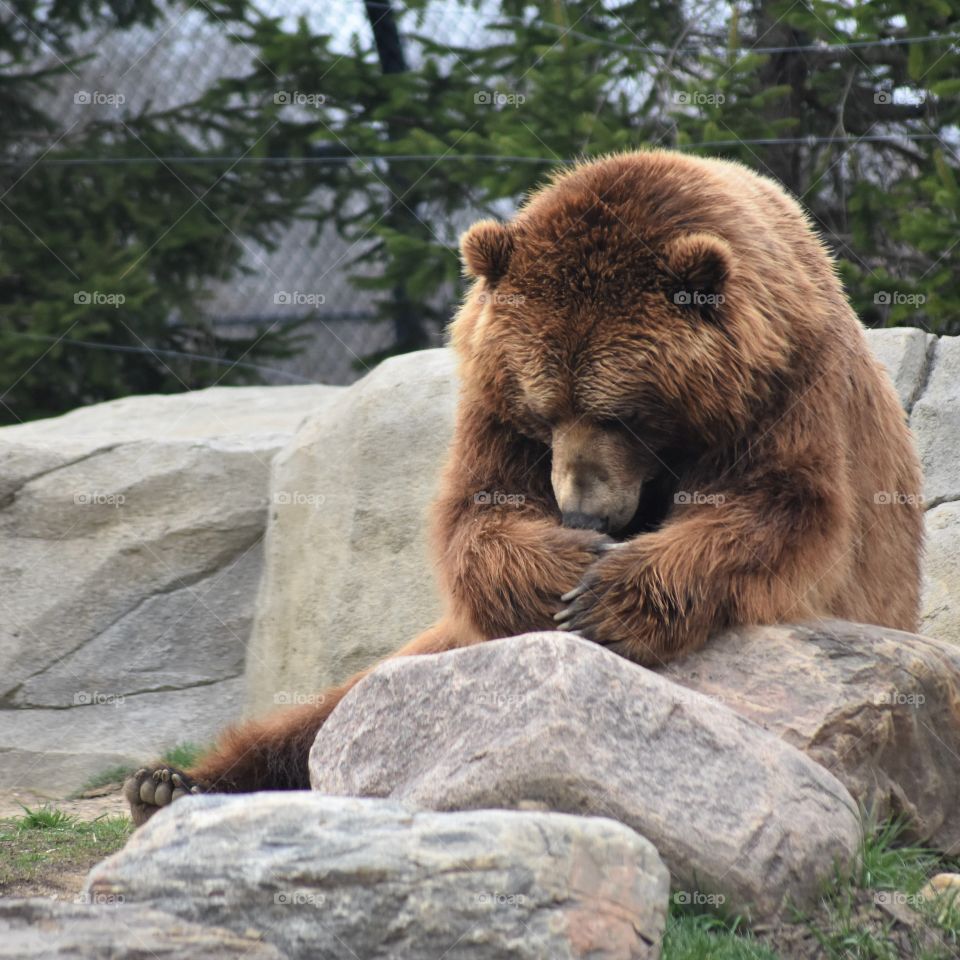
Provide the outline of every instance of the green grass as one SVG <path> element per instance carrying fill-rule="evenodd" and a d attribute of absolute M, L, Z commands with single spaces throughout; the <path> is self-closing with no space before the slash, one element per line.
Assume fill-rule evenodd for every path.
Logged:
<path fill-rule="evenodd" d="M 662 960 L 787 960 L 790 940 L 807 938 L 819 945 L 817 956 L 823 960 L 956 960 L 960 955 L 960 899 L 948 895 L 936 900 L 921 900 L 917 895 L 933 874 L 943 872 L 960 873 L 960 862 L 955 858 L 945 858 L 928 849 L 905 841 L 903 823 L 890 822 L 868 829 L 862 842 L 860 858 L 851 874 L 835 876 L 815 908 L 793 914 L 781 929 L 770 935 L 771 945 L 754 938 L 740 919 L 730 919 L 709 911 L 696 912 L 671 904 L 663 946 Z M 899 909 L 912 911 L 910 926 L 903 926 L 877 902 L 885 898 Z M 776 949 L 782 944 L 783 955 Z"/>
<path fill-rule="evenodd" d="M 824 905 L 822 915 L 810 919 L 809 926 L 821 946 L 824 958 L 850 960 L 899 960 L 901 953 L 890 941 L 890 935 L 895 923 L 893 917 L 885 918 L 873 929 L 865 929 L 857 913 L 856 887 L 836 892 Z"/>
<path fill-rule="evenodd" d="M 55 808 L 45 807 L 34 809 L 25 808 L 24 816 L 0 820 L 0 892 L 5 892 L 9 887 L 16 886 L 15 893 L 23 892 L 23 886 L 50 884 L 55 887 L 65 872 L 84 873 L 97 862 L 122 847 L 133 829 L 129 818 L 118 816 L 104 816 L 92 821 L 82 821 Z"/>
<path fill-rule="evenodd" d="M 943 955 L 952 958 L 960 957 L 960 897 L 955 893 L 942 896 L 935 901 L 925 903 L 920 909 L 927 921 L 939 931 L 939 938 L 943 945 L 950 948 L 950 953 Z M 932 953 L 931 958 L 937 955 Z"/>
<path fill-rule="evenodd" d="M 116 783 L 122 783 L 135 769 L 130 765 L 116 765 L 103 770 L 86 781 L 80 789 L 71 794 L 71 798 L 81 797 L 86 791 Z"/>
<path fill-rule="evenodd" d="M 777 955 L 771 950 L 718 917 L 702 914 L 681 913 L 671 909 L 663 941 L 662 960 L 778 960 Z"/>
<path fill-rule="evenodd" d="M 860 862 L 854 878 L 857 885 L 864 889 L 901 891 L 911 895 L 917 893 L 933 873 L 952 871 L 957 864 L 948 862 L 944 867 L 942 858 L 928 849 L 901 841 L 906 827 L 902 821 L 892 820 L 867 831 L 862 844 Z"/>
<path fill-rule="evenodd" d="M 206 747 L 200 746 L 190 742 L 183 742 L 168 749 L 162 753 L 161 758 L 167 764 L 183 769 L 191 767 L 202 754 L 206 751 Z"/>
<path fill-rule="evenodd" d="M 960 954 L 960 916 L 950 898 L 924 900 L 916 896 L 931 877 L 939 872 L 957 872 L 958 864 L 955 858 L 946 858 L 929 849 L 904 841 L 905 824 L 895 819 L 868 830 L 862 842 L 860 861 L 851 878 L 838 877 L 824 898 L 822 912 L 825 923 L 818 917 L 807 920 L 830 960 L 899 960 L 905 954 L 891 943 L 891 935 L 896 925 L 895 918 L 878 909 L 876 922 L 867 930 L 863 921 L 863 906 L 885 898 L 916 914 L 916 929 L 910 939 L 911 953 L 907 956 L 935 960 L 955 960 Z"/>
<path fill-rule="evenodd" d="M 24 805 L 20 804 L 25 813 L 22 817 L 14 819 L 14 823 L 22 830 L 34 830 L 63 829 L 72 826 L 75 821 L 74 817 L 56 808 L 43 807 L 33 810 Z"/>

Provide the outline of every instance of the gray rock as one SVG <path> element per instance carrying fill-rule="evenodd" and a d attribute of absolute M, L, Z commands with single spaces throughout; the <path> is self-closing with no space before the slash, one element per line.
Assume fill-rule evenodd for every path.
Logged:
<path fill-rule="evenodd" d="M 82 691 L 78 697 L 78 678 L 95 678 L 99 691 L 127 691 L 124 700 L 143 692 L 183 690 L 242 676 L 244 656 L 251 620 L 251 597 L 256 596 L 262 567 L 262 545 L 258 542 L 222 568 L 197 582 L 149 597 L 76 650 L 65 654 L 52 667 L 23 681 L 9 701 L 14 705 L 59 707 L 94 698 L 93 691 Z M 131 689 L 131 679 L 141 682 L 142 690 Z"/>
<path fill-rule="evenodd" d="M 113 903 L 65 903 L 35 898 L 31 899 L 0 899 L 0 960 L 146 960 L 197 960 L 208 957 L 217 960 L 238 957 L 253 960 L 282 960 L 282 955 L 273 947 L 250 936 L 237 935 L 227 930 L 196 925 L 156 910 Z"/>
<path fill-rule="evenodd" d="M 907 818 L 912 838 L 948 853 L 960 848 L 960 809 L 955 801 L 960 791 L 960 714 L 960 650 L 949 644 L 890 629 L 840 621 L 825 621 L 812 625 L 745 627 L 712 638 L 704 649 L 664 668 L 663 675 L 727 706 L 806 753 L 842 781 L 856 801 L 881 820 L 896 814 Z"/>
<path fill-rule="evenodd" d="M 885 366 L 893 379 L 902 403 L 911 416 L 910 421 L 921 457 L 925 476 L 926 536 L 921 626 L 924 633 L 951 643 L 960 644 L 960 557 L 956 544 L 960 530 L 957 519 L 960 515 L 948 502 L 960 499 L 960 337 L 939 338 L 915 328 L 890 328 L 866 331 L 868 343 L 875 355 Z"/>
<path fill-rule="evenodd" d="M 925 517 L 926 534 L 921 628 L 925 634 L 960 646 L 960 502 L 949 502 L 927 511 Z"/>
<path fill-rule="evenodd" d="M 2 713 L 2 744 L 0 748 L 0 768 L 5 786 L 36 785 L 36 789 L 54 796 L 62 796 L 108 768 L 141 763 L 155 757 L 162 748 L 185 741 L 208 743 L 222 728 L 225 718 L 238 717 L 242 711 L 243 678 L 233 678 L 216 683 L 135 695 L 107 694 L 95 688 L 90 692 L 91 702 L 69 709 L 44 708 L 8 710 Z"/>
<path fill-rule="evenodd" d="M 213 924 L 240 932 L 253 927 L 292 960 L 321 957 L 386 957 L 397 960 L 449 957 L 500 960 L 657 958 L 670 879 L 652 844 L 621 824 L 603 819 L 528 812 L 484 811 L 452 814 L 416 813 L 390 802 L 337 799 L 303 792 L 256 794 L 243 797 L 191 797 L 159 812 L 122 850 L 92 870 L 84 889 L 89 898 L 118 897 L 172 913 L 185 920 Z"/>
<path fill-rule="evenodd" d="M 905 410 L 909 412 L 924 386 L 929 369 L 932 351 L 937 338 L 917 328 L 886 328 L 866 330 L 866 337 L 873 354 L 884 365 L 893 381 Z"/>
<path fill-rule="evenodd" d="M 242 671 L 261 566 L 261 542 L 266 521 L 270 462 L 306 414 L 337 395 L 337 387 L 274 387 L 270 388 L 219 388 L 172 396 L 137 396 L 80 409 L 61 417 L 0 429 L 0 580 L 5 586 L 0 632 L 0 757 L 7 785 L 55 790 L 77 787 L 107 761 L 145 759 L 177 739 L 205 740 L 240 711 L 232 688 Z M 200 689 L 206 690 L 198 715 L 188 714 Z M 123 729 L 117 723 L 116 704 L 125 704 Z M 112 712 L 114 720 L 110 730 L 102 720 Z M 190 716 L 189 736 L 182 724 Z"/>
<path fill-rule="evenodd" d="M 605 815 L 629 825 L 655 844 L 680 889 L 705 891 L 728 909 L 761 917 L 775 914 L 789 898 L 799 904 L 812 902 L 836 863 L 848 863 L 859 846 L 860 830 L 855 804 L 840 781 L 800 752 L 726 707 L 578 638 L 559 633 L 542 633 L 496 641 L 440 655 L 395 660 L 380 666 L 345 698 L 317 736 L 310 758 L 311 783 L 317 791 L 340 795 L 390 797 L 412 805 L 441 810 L 517 806 L 534 801 L 568 813 Z"/>
<path fill-rule="evenodd" d="M 910 420 L 921 458 L 924 475 L 924 498 L 928 509 L 943 502 L 960 498 L 960 337 L 943 337 L 937 344 L 932 367 L 926 387 L 914 406 Z"/>
<path fill-rule="evenodd" d="M 403 644 L 436 621 L 440 608 L 428 547 L 429 510 L 452 429 L 455 406 L 454 357 L 449 350 L 436 349 L 389 359 L 309 418 L 273 464 L 271 513 L 266 539 L 266 563 L 248 658 L 248 713 L 256 714 L 332 685 Z"/>

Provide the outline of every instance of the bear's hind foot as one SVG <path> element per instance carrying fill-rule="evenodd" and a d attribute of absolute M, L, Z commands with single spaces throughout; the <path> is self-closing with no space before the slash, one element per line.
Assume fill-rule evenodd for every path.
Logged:
<path fill-rule="evenodd" d="M 145 767 L 136 771 L 124 784 L 123 793 L 130 806 L 131 818 L 136 826 L 142 825 L 158 810 L 183 796 L 206 792 L 204 786 L 179 769 L 168 766 L 159 766 L 152 768 Z"/>

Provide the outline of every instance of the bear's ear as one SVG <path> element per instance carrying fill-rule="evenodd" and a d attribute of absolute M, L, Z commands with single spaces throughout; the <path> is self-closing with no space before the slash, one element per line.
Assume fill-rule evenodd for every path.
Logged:
<path fill-rule="evenodd" d="M 668 294 L 676 305 L 686 308 L 711 318 L 716 318 L 721 312 L 726 284 L 732 272 L 733 253 L 727 241 L 711 234 L 701 233 L 689 233 L 671 240 L 664 247 L 663 256 Z"/>
<path fill-rule="evenodd" d="M 460 245 L 465 270 L 468 275 L 478 278 L 482 277 L 494 283 L 506 274 L 513 248 L 513 240 L 508 227 L 494 220 L 483 220 L 476 223 L 463 234 Z"/>

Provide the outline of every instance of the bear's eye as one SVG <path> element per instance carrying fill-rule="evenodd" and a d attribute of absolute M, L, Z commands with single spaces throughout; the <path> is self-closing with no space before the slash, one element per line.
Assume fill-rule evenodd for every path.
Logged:
<path fill-rule="evenodd" d="M 639 414 L 632 411 L 622 411 L 624 412 L 594 418 L 593 422 L 598 428 L 606 430 L 635 432 L 643 428 L 644 418 Z"/>
<path fill-rule="evenodd" d="M 599 428 L 613 430 L 624 427 L 629 421 L 629 417 L 614 416 L 602 417 L 594 420 L 594 422 Z"/>

